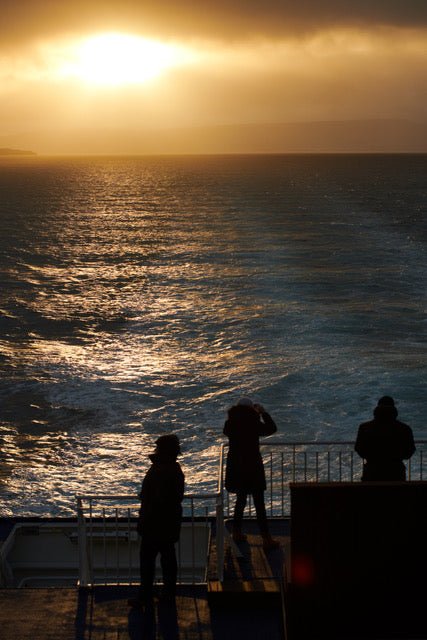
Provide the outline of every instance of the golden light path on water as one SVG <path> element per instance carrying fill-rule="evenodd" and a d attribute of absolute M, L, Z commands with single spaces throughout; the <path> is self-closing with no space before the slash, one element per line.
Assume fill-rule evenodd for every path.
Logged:
<path fill-rule="evenodd" d="M 263 402 L 277 421 L 281 438 L 351 440 L 357 425 L 371 415 L 372 404 L 381 395 L 402 390 L 399 411 L 420 435 L 422 431 L 421 344 L 422 311 L 420 295 L 424 274 L 418 263 L 423 241 L 419 221 L 426 174 L 422 159 L 370 159 L 366 168 L 360 158 L 271 157 L 259 158 L 181 158 L 36 159 L 2 167 L 0 210 L 6 233 L 0 237 L 2 282 L 0 353 L 2 359 L 0 445 L 0 484 L 4 513 L 73 514 L 75 493 L 136 492 L 149 463 L 147 457 L 157 436 L 173 431 L 181 437 L 188 490 L 209 490 L 216 485 L 218 455 L 227 408 L 246 393 Z M 414 186 L 407 192 L 408 178 Z"/>
<path fill-rule="evenodd" d="M 206 298 L 196 291 L 191 295 L 157 296 L 142 317 L 140 294 L 134 292 L 126 298 L 126 316 L 132 315 L 132 332 L 127 330 L 122 306 L 111 287 L 111 296 L 99 282 L 110 282 L 123 277 L 122 268 L 115 266 L 111 269 L 79 268 L 73 271 L 57 268 L 31 268 L 30 280 L 37 288 L 46 281 L 66 284 L 68 294 L 38 295 L 33 305 L 34 312 L 43 304 L 43 316 L 65 323 L 75 312 L 92 315 L 95 307 L 101 303 L 107 306 L 111 331 L 99 331 L 96 325 L 75 343 L 32 335 L 29 348 L 21 351 L 19 365 L 31 371 L 36 361 L 44 372 L 42 377 L 38 372 L 38 382 L 50 385 L 49 402 L 33 400 L 31 426 L 25 436 L 11 428 L 3 437 L 4 466 L 0 475 L 10 492 L 19 491 L 23 478 L 14 478 L 13 466 L 18 457 L 35 498 L 27 498 L 28 508 L 37 512 L 39 502 L 48 501 L 55 495 L 56 509 L 70 510 L 70 496 L 79 493 L 102 493 L 108 480 L 108 492 L 122 493 L 124 485 L 134 491 L 142 477 L 156 436 L 145 430 L 147 421 L 156 426 L 158 415 L 163 422 L 162 430 L 173 431 L 175 427 L 173 416 L 177 409 L 188 416 L 188 441 L 204 438 L 197 447 L 197 465 L 194 460 L 194 451 L 183 446 L 182 465 L 191 488 L 213 490 L 217 484 L 218 441 L 225 413 L 213 416 L 202 432 L 192 433 L 196 404 L 202 405 L 212 396 L 220 397 L 222 393 L 208 388 L 193 398 L 187 409 L 178 406 L 170 396 L 192 390 L 208 371 L 216 378 L 216 386 L 230 387 L 231 370 L 237 376 L 257 365 L 251 352 L 238 356 L 239 345 L 234 348 L 218 335 L 212 340 L 200 332 L 193 332 L 183 341 L 183 324 L 190 321 L 196 309 L 206 309 Z M 49 421 L 40 418 L 47 410 L 50 414 L 67 412 L 68 429 L 61 430 L 60 418 L 55 433 L 50 432 Z M 96 283 L 89 295 L 72 295 L 72 288 L 83 277 Z M 143 335 L 138 332 L 138 322 L 154 326 L 165 318 L 166 328 Z M 175 272 L 168 267 L 159 275 L 180 280 L 187 267 L 181 267 Z M 137 408 L 131 420 L 123 424 L 123 408 L 130 403 Z M 70 468 L 73 472 L 66 481 L 68 494 L 61 505 L 64 481 Z M 88 433 L 82 425 L 89 421 L 100 424 Z M 130 281 L 141 276 L 128 268 L 125 276 Z M 108 424 L 101 424 L 106 401 L 108 405 Z M 237 304 L 232 312 L 237 321 L 242 310 Z M 255 316 L 262 311 L 254 304 L 252 311 Z M 168 320 L 172 308 L 174 318 Z M 216 313 L 226 313 L 221 307 Z M 142 420 L 135 420 L 140 412 Z M 49 432 L 41 436 L 45 428 Z"/>
<path fill-rule="evenodd" d="M 3 436 L 4 449 L 3 453 L 4 459 L 0 476 L 2 491 L 14 493 L 22 490 L 22 478 L 13 471 L 19 456 L 28 489 L 25 496 L 26 512 L 35 514 L 43 510 L 42 505 L 51 503 L 54 496 L 55 504 L 51 504 L 52 513 L 73 514 L 75 506 L 72 496 L 82 494 L 92 495 L 110 493 L 136 495 L 149 464 L 148 453 L 153 451 L 153 440 L 141 431 L 141 425 L 135 425 L 135 429 L 125 433 L 100 433 L 87 437 L 77 434 L 73 437 L 66 433 L 42 437 L 38 435 L 21 437 L 17 433 Z M 196 470 L 191 452 L 184 450 L 179 462 L 189 482 L 188 490 L 197 486 L 199 490 L 214 491 L 217 483 L 213 461 L 218 459 L 218 445 L 208 447 L 198 453 Z M 2 505 L 2 516 L 11 515 L 17 510 L 6 503 Z M 212 479 L 207 482 L 207 475 Z"/>

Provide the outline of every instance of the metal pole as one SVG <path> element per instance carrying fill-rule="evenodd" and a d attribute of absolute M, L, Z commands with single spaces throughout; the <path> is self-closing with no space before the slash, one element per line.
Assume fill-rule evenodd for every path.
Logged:
<path fill-rule="evenodd" d="M 222 493 L 218 493 L 216 500 L 216 539 L 217 561 L 217 573 L 218 579 L 221 583 L 224 578 L 224 517 L 223 498 Z"/>
<path fill-rule="evenodd" d="M 82 499 L 77 496 L 77 508 L 78 530 L 78 544 L 79 566 L 79 586 L 85 587 L 89 585 L 89 568 L 88 553 L 87 536 L 86 523 L 84 515 Z"/>

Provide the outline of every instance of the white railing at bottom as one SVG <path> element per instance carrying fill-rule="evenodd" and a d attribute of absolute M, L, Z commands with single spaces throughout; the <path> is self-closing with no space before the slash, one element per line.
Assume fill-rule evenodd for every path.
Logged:
<path fill-rule="evenodd" d="M 79 586 L 89 586 L 95 584 L 130 584 L 139 582 L 139 537 L 136 530 L 140 501 L 136 495 L 77 495 L 76 499 L 77 503 L 79 560 Z M 183 502 L 183 520 L 180 538 L 176 546 L 178 565 L 178 582 L 195 584 L 206 581 L 208 554 L 212 528 L 215 527 L 216 563 L 216 579 L 223 581 L 224 553 L 223 463 L 223 450 L 221 449 L 219 463 L 218 483 L 216 492 L 206 493 L 186 493 Z"/>
<path fill-rule="evenodd" d="M 137 519 L 140 503 L 135 495 L 78 495 L 77 500 L 79 558 L 79 586 L 90 586 L 96 584 L 135 584 L 139 582 L 139 557 L 140 539 L 136 530 Z M 200 584 L 206 581 L 207 559 L 212 527 L 216 527 L 217 563 L 218 579 L 222 580 L 223 562 L 223 513 L 222 500 L 216 492 L 211 494 L 186 494 L 183 501 L 183 519 L 180 538 L 176 545 L 178 566 L 178 583 Z"/>

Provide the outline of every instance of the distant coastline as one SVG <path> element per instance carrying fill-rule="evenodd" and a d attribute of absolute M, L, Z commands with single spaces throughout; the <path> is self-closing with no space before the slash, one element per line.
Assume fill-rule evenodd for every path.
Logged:
<path fill-rule="evenodd" d="M 17 155 L 19 156 L 23 155 L 27 156 L 29 155 L 33 156 L 38 155 L 34 152 L 29 150 L 25 150 L 9 148 L 0 148 L 0 156 L 13 156 Z"/>
<path fill-rule="evenodd" d="M 241 123 L 202 125 L 167 128 L 104 128 L 57 130 L 53 132 L 29 132 L 14 136 L 0 137 L 0 148 L 7 149 L 37 149 L 37 155 L 203 155 L 254 154 L 352 154 L 427 153 L 427 120 L 418 122 L 401 119 L 373 119 L 368 120 L 287 122 L 277 123 Z"/>

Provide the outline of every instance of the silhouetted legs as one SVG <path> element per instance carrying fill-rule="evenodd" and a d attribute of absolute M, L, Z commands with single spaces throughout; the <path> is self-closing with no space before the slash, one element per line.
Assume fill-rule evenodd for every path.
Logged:
<path fill-rule="evenodd" d="M 264 491 L 252 492 L 253 500 L 260 532 L 263 539 L 263 546 L 266 551 L 269 550 L 274 549 L 280 546 L 278 542 L 272 539 L 269 532 L 266 512 L 264 500 Z M 242 532 L 243 513 L 247 502 L 247 494 L 243 492 L 237 492 L 234 514 L 233 529 L 233 538 L 235 542 L 241 542 L 247 539 L 246 537 Z"/>
<path fill-rule="evenodd" d="M 160 549 L 160 561 L 162 570 L 164 586 L 163 590 L 163 594 L 167 596 L 175 596 L 176 591 L 177 573 L 177 562 L 174 543 L 169 543 L 164 545 Z"/>
<path fill-rule="evenodd" d="M 167 596 L 173 597 L 176 591 L 177 571 L 177 563 L 174 543 L 164 543 L 145 540 L 141 545 L 140 553 L 141 589 L 141 595 L 143 600 L 147 601 L 152 599 L 153 595 L 153 586 L 155 574 L 155 563 L 158 552 L 160 554 L 160 562 L 162 570 L 164 586 L 163 593 Z"/>
<path fill-rule="evenodd" d="M 268 535 L 268 530 L 267 518 L 264 500 L 264 492 L 262 491 L 252 493 L 253 500 L 259 528 L 262 535 Z M 244 510 L 247 502 L 247 494 L 242 492 L 237 492 L 234 514 L 234 528 L 237 532 L 241 530 Z"/>

